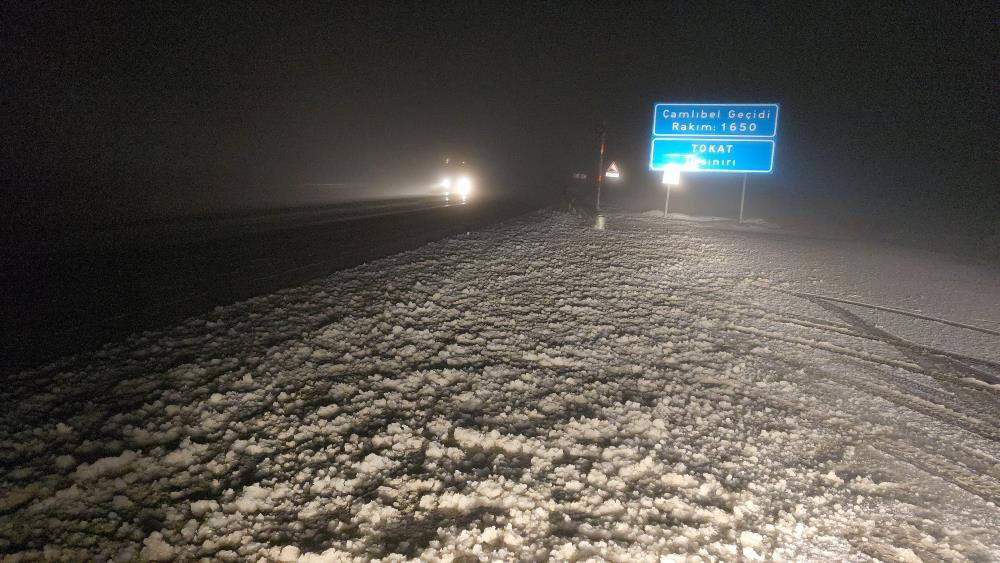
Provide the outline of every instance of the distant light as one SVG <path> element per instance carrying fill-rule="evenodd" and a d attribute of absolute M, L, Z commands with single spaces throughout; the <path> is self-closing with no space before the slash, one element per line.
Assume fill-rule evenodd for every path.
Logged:
<path fill-rule="evenodd" d="M 669 164 L 665 167 L 662 182 L 665 185 L 671 185 L 680 186 L 680 179 L 681 167 L 674 164 Z"/>
<path fill-rule="evenodd" d="M 471 192 L 472 182 L 470 178 L 466 176 L 459 178 L 457 185 L 457 189 L 460 195 L 464 198 L 468 196 Z"/>
<path fill-rule="evenodd" d="M 451 179 L 446 177 L 441 180 L 440 185 L 440 186 L 446 188 L 450 188 L 451 186 Z"/>

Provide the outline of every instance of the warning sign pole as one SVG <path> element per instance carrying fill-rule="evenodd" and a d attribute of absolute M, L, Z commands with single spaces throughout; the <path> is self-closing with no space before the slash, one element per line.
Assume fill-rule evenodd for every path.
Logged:
<path fill-rule="evenodd" d="M 595 209 L 600 212 L 600 198 L 604 175 L 604 168 L 603 164 L 604 160 L 606 133 L 606 122 L 602 122 L 602 124 L 598 130 L 600 140 L 599 161 L 597 181 L 597 189 Z"/>

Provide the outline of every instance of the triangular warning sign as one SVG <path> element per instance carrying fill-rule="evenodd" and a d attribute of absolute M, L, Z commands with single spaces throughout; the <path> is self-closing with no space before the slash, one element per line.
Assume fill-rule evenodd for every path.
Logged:
<path fill-rule="evenodd" d="M 613 161 L 608 168 L 605 174 L 607 178 L 620 178 L 620 173 L 618 168 L 616 162 Z"/>

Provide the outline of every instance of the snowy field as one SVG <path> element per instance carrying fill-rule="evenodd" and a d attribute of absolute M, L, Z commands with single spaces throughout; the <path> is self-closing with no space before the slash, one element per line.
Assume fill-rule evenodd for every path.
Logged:
<path fill-rule="evenodd" d="M 1000 270 L 964 260 L 888 246 L 822 240 L 636 215 L 611 215 L 607 231 L 590 230 L 569 214 L 540 212 L 345 271 L 297 288 L 218 308 L 207 316 L 7 379 L 0 393 L 0 551 L 8 560 L 404 560 L 790 560 L 1000 560 Z M 824 299 L 817 295 L 904 310 L 927 318 Z"/>

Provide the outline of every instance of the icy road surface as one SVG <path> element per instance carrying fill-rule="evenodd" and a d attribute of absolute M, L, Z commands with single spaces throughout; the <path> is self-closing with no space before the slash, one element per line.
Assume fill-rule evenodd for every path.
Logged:
<path fill-rule="evenodd" d="M 773 560 L 997 560 L 1000 556 L 1000 386 L 997 381 L 1000 346 L 1000 277 L 998 270 L 943 256 L 891 247 L 726 230 L 639 216 L 611 216 L 608 231 L 591 231 L 569 215 L 541 212 L 338 273 L 310 284 L 217 309 L 205 317 L 7 379 L 0 396 L 4 408 L 0 430 L 0 551 L 15 559 L 344 560 L 452 559 Z M 983 331 L 812 297 L 804 293 L 896 308 L 988 329 Z"/>

